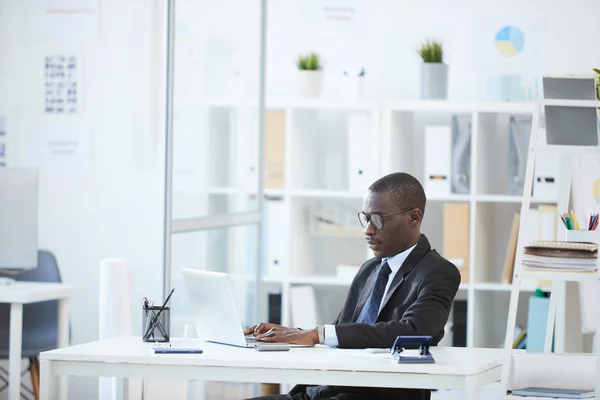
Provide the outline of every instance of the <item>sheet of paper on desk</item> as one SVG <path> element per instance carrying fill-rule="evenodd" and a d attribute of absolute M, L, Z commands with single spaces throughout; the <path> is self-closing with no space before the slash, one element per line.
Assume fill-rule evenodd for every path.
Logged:
<path fill-rule="evenodd" d="M 336 349 L 333 353 L 334 358 L 359 358 L 366 359 L 364 358 L 375 359 L 386 359 L 391 358 L 391 353 L 382 353 L 376 354 L 370 353 L 362 349 L 353 350 L 345 349 Z"/>

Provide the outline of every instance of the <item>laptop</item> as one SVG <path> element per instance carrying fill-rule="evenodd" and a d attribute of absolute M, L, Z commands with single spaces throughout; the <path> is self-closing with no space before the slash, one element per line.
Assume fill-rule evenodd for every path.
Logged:
<path fill-rule="evenodd" d="M 243 327 L 237 311 L 235 300 L 230 280 L 227 274 L 223 273 L 184 268 L 182 272 L 189 301 L 189 307 L 193 316 L 195 328 L 199 338 L 205 341 L 242 347 L 254 348 L 258 342 L 262 346 L 270 344 L 256 341 L 252 335 L 245 336 Z M 289 345 L 293 347 L 308 347 L 300 345 Z"/>

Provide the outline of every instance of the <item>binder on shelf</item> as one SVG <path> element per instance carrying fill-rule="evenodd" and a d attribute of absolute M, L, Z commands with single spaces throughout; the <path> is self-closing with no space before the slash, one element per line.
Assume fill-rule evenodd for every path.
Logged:
<path fill-rule="evenodd" d="M 222 158 L 225 153 L 230 160 L 235 156 L 234 170 L 230 172 L 229 168 L 215 168 L 229 182 L 229 186 L 247 190 L 254 193 L 257 189 L 258 175 L 258 136 L 249 133 L 249 130 L 256 129 L 256 121 L 252 119 L 248 112 L 238 111 L 229 115 L 229 121 L 220 121 L 218 117 L 211 121 L 210 129 L 215 129 L 219 123 L 226 123 L 230 125 L 235 132 L 234 136 L 229 138 L 223 137 L 214 138 L 215 143 L 213 148 L 218 148 L 220 153 L 210 152 L 211 161 L 209 165 L 223 165 Z M 236 149 L 232 152 L 227 150 L 229 149 Z"/>
<path fill-rule="evenodd" d="M 425 190 L 428 196 L 439 197 L 451 195 L 452 143 L 452 131 L 450 126 L 427 126 L 425 129 Z"/>
<path fill-rule="evenodd" d="M 533 193 L 533 197 L 539 200 L 539 199 L 554 201 L 558 198 L 558 184 L 557 179 L 559 171 L 559 164 L 554 155 L 548 153 L 544 154 L 543 153 L 536 156 L 534 172 Z"/>
<path fill-rule="evenodd" d="M 460 116 L 454 115 L 452 118 L 452 151 L 451 156 L 452 160 L 451 165 L 451 189 L 453 193 L 466 194 L 470 193 L 471 169 L 471 149 L 472 125 L 470 116 Z"/>
<path fill-rule="evenodd" d="M 350 113 L 347 117 L 348 143 L 348 179 L 350 191 L 365 191 L 376 178 L 376 170 L 377 161 L 375 158 L 376 151 L 365 151 L 372 147 L 374 143 L 370 116 L 365 113 Z"/>
<path fill-rule="evenodd" d="M 281 307 L 282 303 L 282 295 L 279 291 L 279 293 L 268 293 L 268 322 L 276 324 L 281 325 L 282 317 L 282 311 Z"/>
<path fill-rule="evenodd" d="M 550 303 L 550 299 L 544 295 L 542 291 L 538 289 L 535 296 L 531 296 L 529 299 L 529 305 L 527 317 L 527 334 L 526 351 L 533 353 L 543 353 L 546 331 L 546 327 Z"/>
<path fill-rule="evenodd" d="M 466 347 L 467 343 L 467 300 L 454 300 L 452 310 L 453 314 L 452 319 L 452 347 Z"/>
<path fill-rule="evenodd" d="M 509 120 L 509 149 L 508 154 L 509 158 L 508 169 L 508 194 L 513 195 L 522 195 L 525 181 L 525 176 L 527 164 L 528 147 L 531 128 L 531 118 L 519 117 L 511 116 Z"/>
<path fill-rule="evenodd" d="M 265 115 L 265 135 L 264 168 L 264 176 L 265 188 L 274 189 L 283 189 L 285 185 L 285 140 L 286 118 L 286 112 L 282 110 L 268 110 Z"/>
<path fill-rule="evenodd" d="M 286 238 L 281 232 L 281 223 L 285 218 L 285 205 L 283 200 L 275 199 L 271 199 L 265 202 L 265 212 L 266 230 L 265 234 L 266 238 L 264 246 L 264 253 L 266 256 L 266 261 L 265 275 L 272 277 L 282 276 L 285 267 L 284 256 L 286 253 Z"/>
<path fill-rule="evenodd" d="M 293 286 L 290 290 L 290 299 L 291 317 L 292 325 L 296 327 L 308 329 L 313 328 L 319 324 L 319 318 L 317 309 L 316 296 L 314 286 L 304 285 L 302 286 Z"/>
<path fill-rule="evenodd" d="M 458 265 L 461 276 L 461 283 L 468 282 L 469 260 L 469 226 L 470 216 L 468 203 L 444 203 L 444 217 L 443 230 L 444 234 L 443 243 L 443 247 L 444 257 L 448 259 L 462 259 L 462 266 Z"/>

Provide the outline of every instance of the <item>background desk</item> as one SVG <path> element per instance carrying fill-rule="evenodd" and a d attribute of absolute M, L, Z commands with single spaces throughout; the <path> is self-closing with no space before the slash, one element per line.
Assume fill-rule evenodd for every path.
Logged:
<path fill-rule="evenodd" d="M 13 284 L 0 286 L 0 303 L 10 303 L 10 332 L 9 355 L 9 400 L 20 400 L 21 378 L 21 358 L 23 315 L 23 304 L 54 300 L 59 300 L 58 315 L 58 347 L 64 347 L 68 345 L 69 320 L 68 297 L 73 293 L 73 287 L 64 284 L 56 283 L 17 282 Z M 66 379 L 62 379 L 59 389 L 62 396 L 66 397 Z"/>
<path fill-rule="evenodd" d="M 351 386 L 445 389 L 465 389 L 469 399 L 477 399 L 478 388 L 500 380 L 503 349 L 451 348 L 431 348 L 437 363 L 428 365 L 398 364 L 387 354 L 371 354 L 363 350 L 332 349 L 324 346 L 312 348 L 294 348 L 287 352 L 258 352 L 253 349 L 240 348 L 186 339 L 174 339 L 172 344 L 180 346 L 197 346 L 204 350 L 204 354 L 168 355 L 155 355 L 150 352 L 150 344 L 142 342 L 139 337 L 108 339 L 45 352 L 40 355 L 41 381 L 41 400 L 49 400 L 51 377 L 55 375 L 156 378 L 238 382 L 323 384 Z"/>

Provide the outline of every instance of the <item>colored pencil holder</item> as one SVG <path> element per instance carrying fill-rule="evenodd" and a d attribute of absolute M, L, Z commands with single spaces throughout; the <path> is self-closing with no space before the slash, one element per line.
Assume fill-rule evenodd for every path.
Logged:
<path fill-rule="evenodd" d="M 592 231 L 579 229 L 581 230 L 566 230 L 566 241 L 577 242 L 591 242 L 596 244 L 600 243 L 600 231 L 598 230 Z"/>
<path fill-rule="evenodd" d="M 166 306 L 163 310 L 161 306 L 155 306 L 151 307 L 142 307 L 142 340 L 145 342 L 170 342 L 170 308 Z"/>

